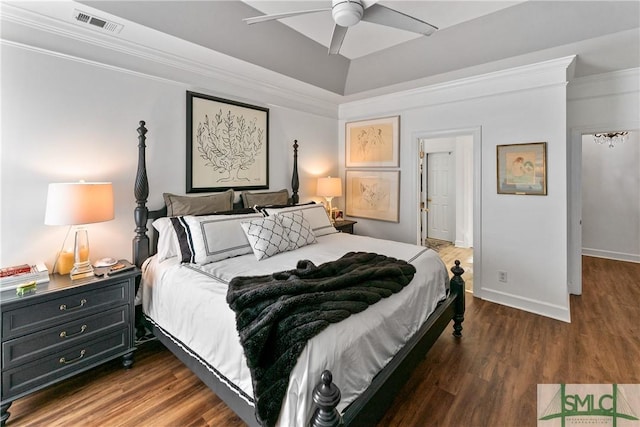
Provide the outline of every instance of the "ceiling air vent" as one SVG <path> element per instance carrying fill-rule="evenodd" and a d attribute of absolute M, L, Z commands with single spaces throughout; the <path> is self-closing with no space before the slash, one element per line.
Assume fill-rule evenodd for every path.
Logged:
<path fill-rule="evenodd" d="M 74 10 L 74 18 L 79 22 L 93 27 L 94 28 L 113 33 L 119 33 L 122 29 L 124 25 L 120 24 L 106 20 L 78 10 Z"/>

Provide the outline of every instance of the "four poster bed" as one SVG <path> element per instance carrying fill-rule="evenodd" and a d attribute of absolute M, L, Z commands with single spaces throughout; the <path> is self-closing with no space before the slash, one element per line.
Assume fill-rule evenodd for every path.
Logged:
<path fill-rule="evenodd" d="M 394 397 L 452 319 L 455 336 L 460 338 L 465 309 L 463 271 L 456 260 L 451 281 L 442 261 L 434 251 L 419 246 L 339 233 L 332 227 L 322 205 L 298 204 L 297 143 L 294 143 L 294 162 L 291 197 L 287 206 L 270 206 L 258 211 L 231 206 L 233 211 L 200 216 L 175 214 L 176 204 L 185 203 L 184 198 L 164 199 L 170 206 L 150 212 L 146 205 L 149 190 L 145 162 L 146 123 L 139 122 L 139 157 L 134 191 L 136 199 L 133 262 L 144 270 L 138 294 L 147 324 L 155 336 L 186 365 L 248 425 L 314 426 L 373 425 L 384 416 Z M 218 252 L 220 244 L 240 237 L 246 241 L 244 246 L 232 242 Z M 280 229 L 288 243 L 274 242 Z M 252 239 L 251 229 L 259 224 L 258 239 Z M 264 238 L 264 228 L 279 227 L 270 229 L 269 238 Z M 279 318 L 284 324 L 271 324 L 271 318 Z M 302 285 L 312 290 L 299 293 Z M 148 234 L 147 223 L 154 222 Z"/>

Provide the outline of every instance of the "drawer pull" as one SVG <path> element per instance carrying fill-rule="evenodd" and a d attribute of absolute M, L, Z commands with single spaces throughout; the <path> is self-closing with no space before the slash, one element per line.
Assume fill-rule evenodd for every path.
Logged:
<path fill-rule="evenodd" d="M 78 361 L 83 358 L 86 352 L 86 350 L 84 349 L 82 350 L 81 351 L 79 357 L 78 357 L 74 359 L 68 360 L 67 361 L 65 357 L 60 358 L 59 361 L 60 364 L 70 364 L 75 362 Z"/>
<path fill-rule="evenodd" d="M 87 329 L 87 325 L 85 324 L 83 324 L 80 329 L 80 331 L 74 334 L 68 335 L 66 331 L 62 331 L 60 334 L 60 338 L 69 338 L 82 334 Z"/>
<path fill-rule="evenodd" d="M 80 302 L 80 304 L 74 307 L 68 308 L 67 308 L 66 304 L 63 304 L 59 306 L 60 311 L 69 311 L 76 310 L 83 307 L 87 302 L 87 300 L 83 298 Z"/>

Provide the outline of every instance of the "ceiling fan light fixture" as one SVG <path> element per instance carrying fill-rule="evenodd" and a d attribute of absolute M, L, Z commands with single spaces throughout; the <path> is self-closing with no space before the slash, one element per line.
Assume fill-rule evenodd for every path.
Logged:
<path fill-rule="evenodd" d="M 336 24 L 343 27 L 349 27 L 355 25 L 362 19 L 364 12 L 364 8 L 361 2 L 356 0 L 334 0 L 332 7 L 332 15 Z"/>

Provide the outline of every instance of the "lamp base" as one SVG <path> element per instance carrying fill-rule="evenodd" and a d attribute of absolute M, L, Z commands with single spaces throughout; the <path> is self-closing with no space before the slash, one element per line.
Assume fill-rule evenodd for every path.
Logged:
<path fill-rule="evenodd" d="M 80 263 L 76 263 L 70 273 L 71 280 L 74 280 L 89 277 L 94 277 L 94 271 L 89 261 Z"/>

